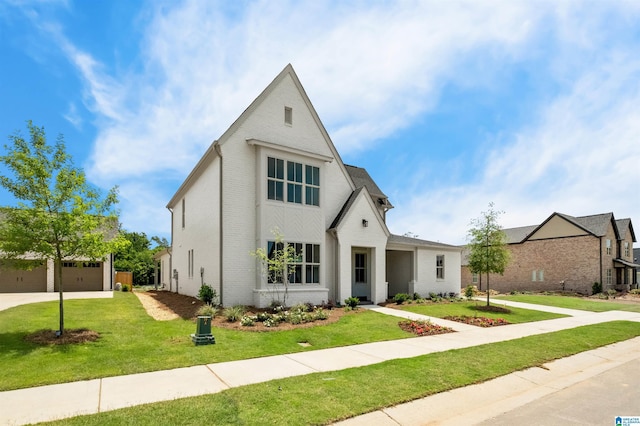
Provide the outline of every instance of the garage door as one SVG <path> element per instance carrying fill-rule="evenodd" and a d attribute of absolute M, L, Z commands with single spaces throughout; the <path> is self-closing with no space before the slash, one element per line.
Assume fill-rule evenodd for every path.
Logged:
<path fill-rule="evenodd" d="M 103 262 L 63 262 L 62 278 L 64 291 L 101 291 L 103 288 Z M 54 287 L 57 292 L 59 286 L 56 284 Z"/>
<path fill-rule="evenodd" d="M 35 266 L 33 270 L 22 270 L 6 268 L 0 268 L 0 292 L 5 293 L 47 292 L 47 276 L 46 265 Z"/>

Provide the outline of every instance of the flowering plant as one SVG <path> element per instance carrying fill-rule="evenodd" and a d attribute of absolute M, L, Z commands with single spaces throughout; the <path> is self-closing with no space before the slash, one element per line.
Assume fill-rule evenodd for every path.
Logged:
<path fill-rule="evenodd" d="M 431 323 L 431 321 L 427 320 L 405 320 L 398 323 L 398 324 L 401 329 L 405 331 L 413 333 L 419 336 L 435 335 L 453 332 L 454 330 L 450 328 Z"/>

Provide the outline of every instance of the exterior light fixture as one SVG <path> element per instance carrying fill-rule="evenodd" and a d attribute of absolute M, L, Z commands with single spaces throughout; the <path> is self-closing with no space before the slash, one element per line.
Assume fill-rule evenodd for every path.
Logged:
<path fill-rule="evenodd" d="M 368 227 L 368 221 L 366 219 L 362 219 L 362 226 L 364 227 Z"/>

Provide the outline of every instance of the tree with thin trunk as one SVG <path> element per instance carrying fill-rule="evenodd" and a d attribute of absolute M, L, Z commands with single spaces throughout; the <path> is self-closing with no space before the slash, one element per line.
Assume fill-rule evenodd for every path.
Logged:
<path fill-rule="evenodd" d="M 53 146 L 47 143 L 44 128 L 36 126 L 28 120 L 29 139 L 25 140 L 19 132 L 9 137 L 11 143 L 5 145 L 5 154 L 0 157 L 0 163 L 4 164 L 8 173 L 0 170 L 0 185 L 11 193 L 17 202 L 17 206 L 2 208 L 0 219 L 0 260 L 6 266 L 28 269 L 34 266 L 33 258 L 39 261 L 54 261 L 54 282 L 59 292 L 59 335 L 64 334 L 64 315 L 62 267 L 64 262 L 103 261 L 109 255 L 128 242 L 118 233 L 118 219 L 114 208 L 117 203 L 117 187 L 112 188 L 103 199 L 99 192 L 88 184 L 83 170 L 74 166 L 71 157 L 66 151 L 62 134 Z"/>
<path fill-rule="evenodd" d="M 481 217 L 471 220 L 471 227 L 468 232 L 469 267 L 471 272 L 480 274 L 486 273 L 487 278 L 486 282 L 487 302 L 488 307 L 490 304 L 490 296 L 489 273 L 498 273 L 503 276 L 506 267 L 510 260 L 510 253 L 506 245 L 506 235 L 498 223 L 499 215 L 505 212 L 494 210 L 494 203 L 489 203 L 489 209 L 481 213 Z"/>
<path fill-rule="evenodd" d="M 271 303 L 277 302 L 286 308 L 290 280 L 290 276 L 295 272 L 296 265 L 301 262 L 301 253 L 297 253 L 294 245 L 286 243 L 283 235 L 277 227 L 272 230 L 275 240 L 268 242 L 267 248 L 258 248 L 255 252 L 251 252 L 251 255 L 255 256 L 261 264 L 263 273 L 266 277 L 268 286 L 274 296 Z"/>

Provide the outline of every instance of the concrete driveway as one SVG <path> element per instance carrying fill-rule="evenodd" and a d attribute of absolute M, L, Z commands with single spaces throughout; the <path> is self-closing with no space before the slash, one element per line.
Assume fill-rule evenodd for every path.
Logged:
<path fill-rule="evenodd" d="M 19 305 L 59 300 L 59 293 L 55 292 L 37 292 L 35 293 L 0 293 L 0 311 Z M 113 291 L 88 291 L 86 292 L 65 292 L 63 295 L 64 300 L 75 299 L 85 299 L 108 298 L 113 298 Z"/>

